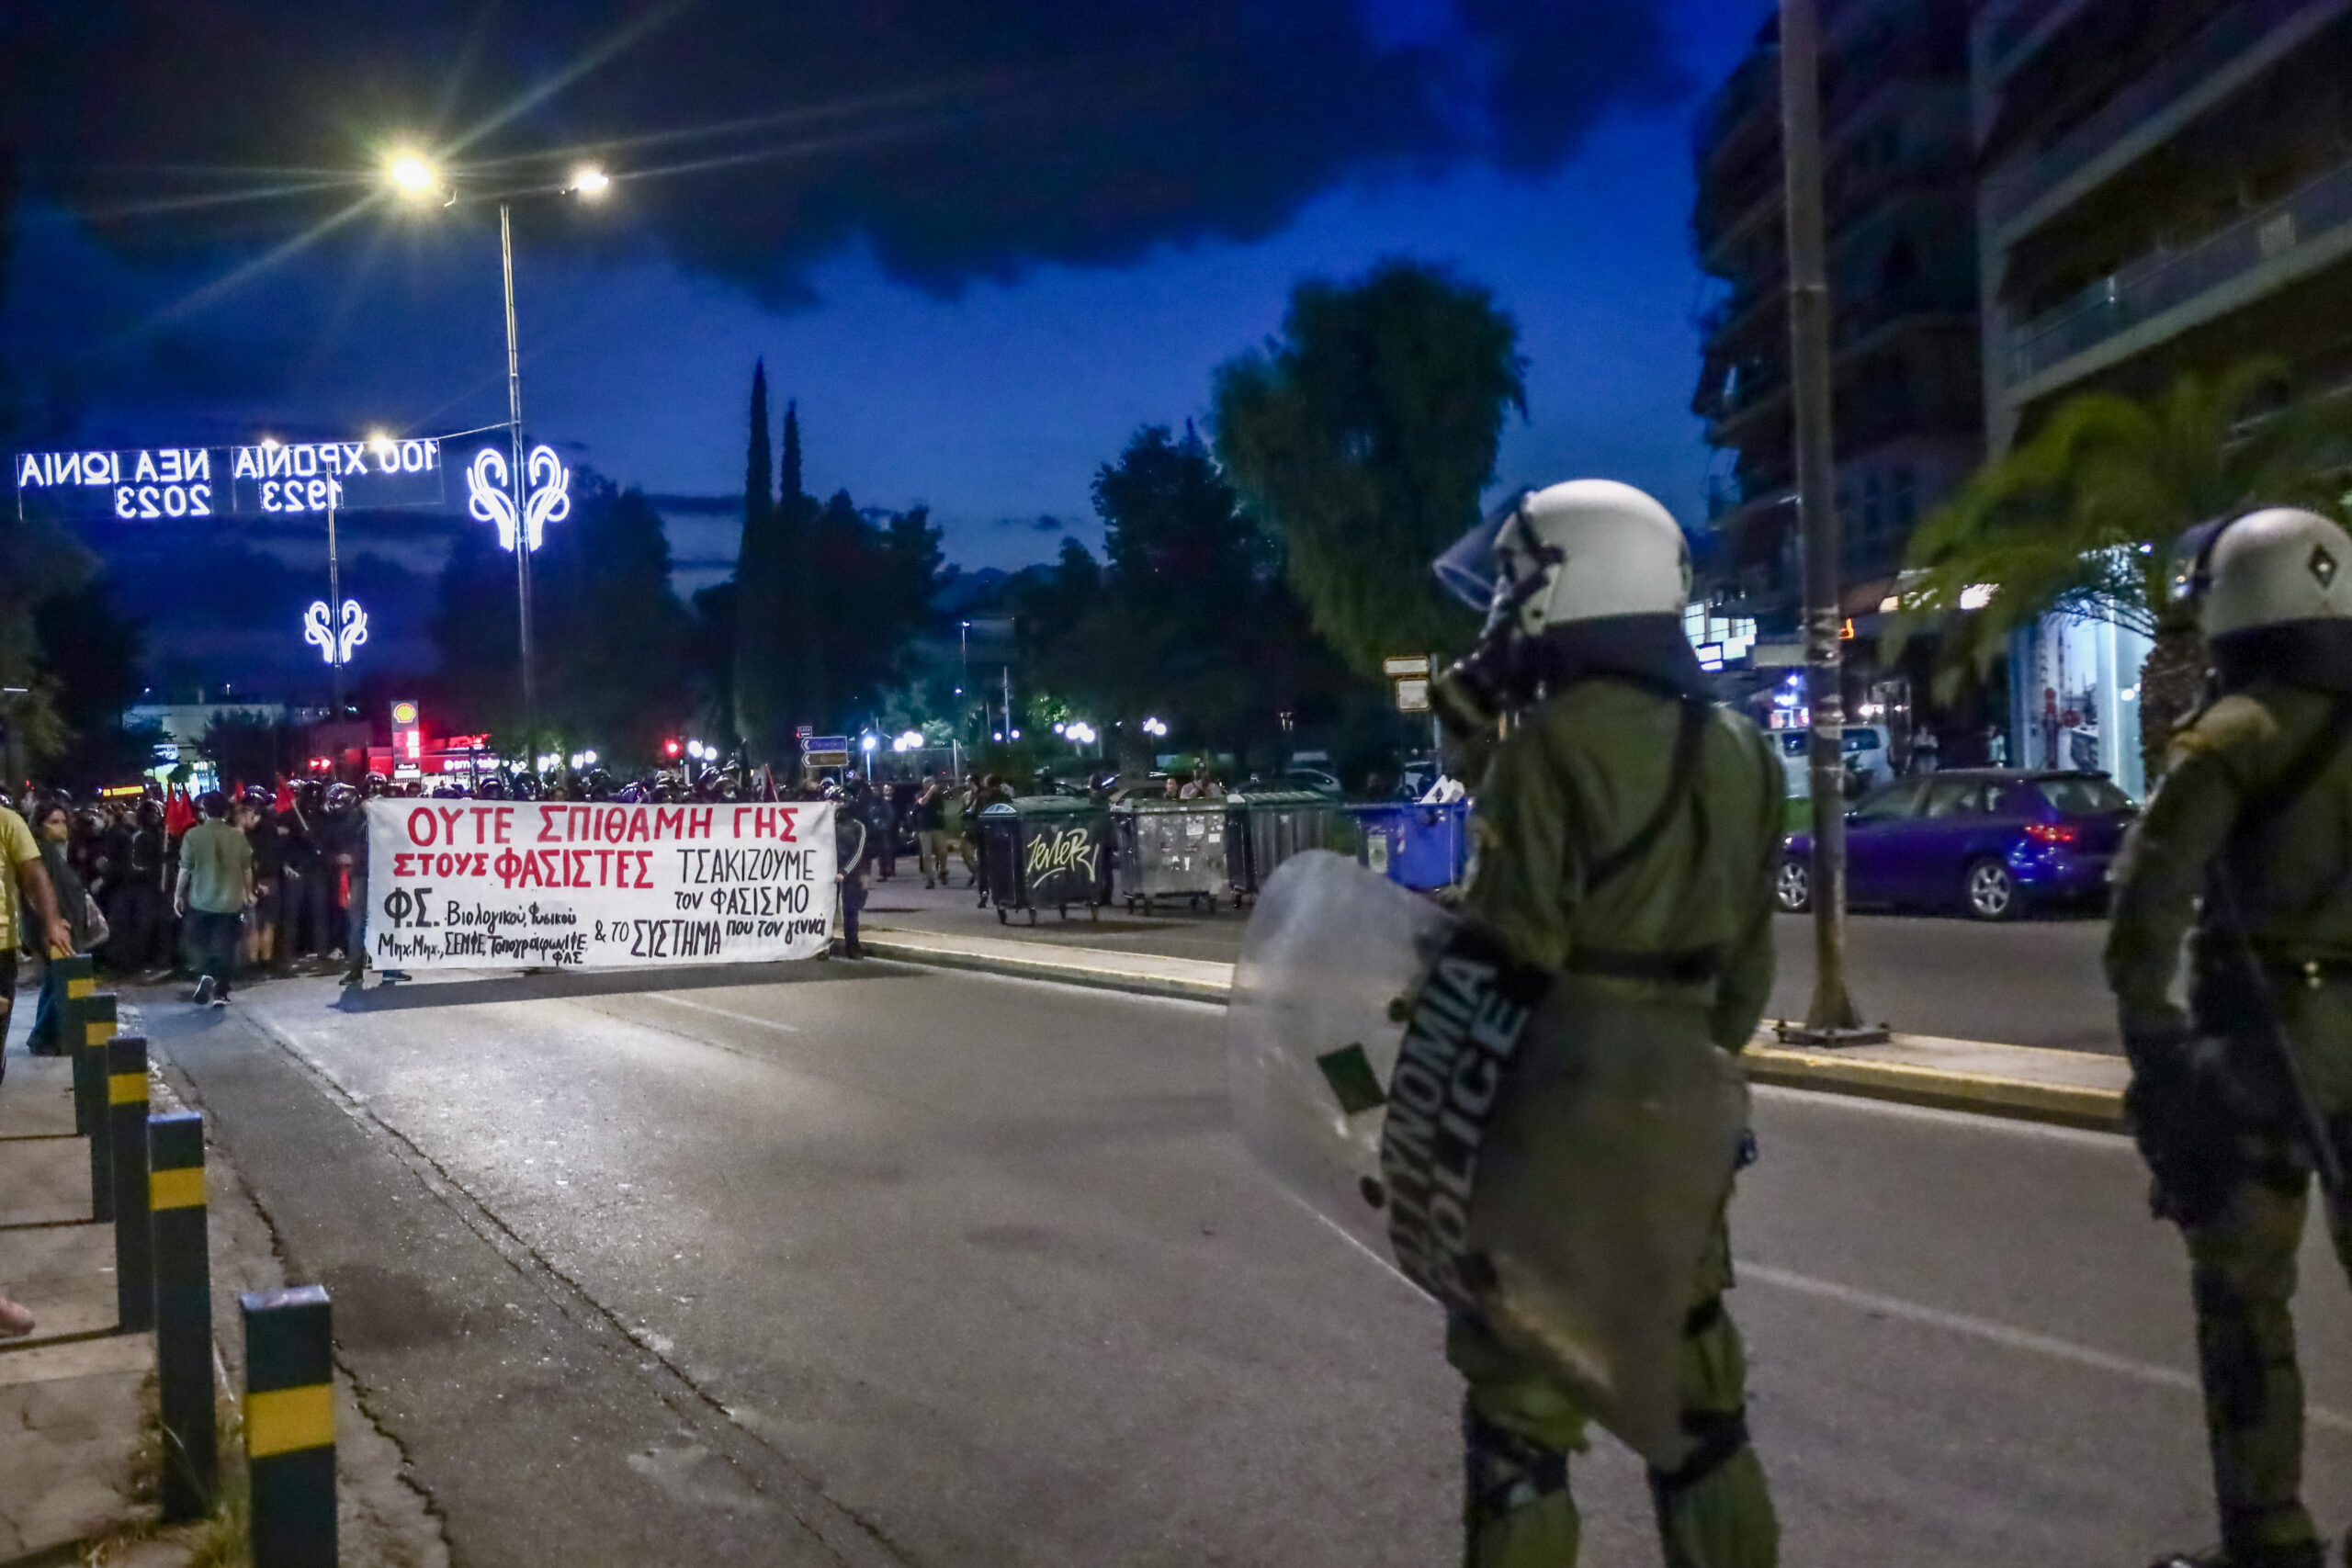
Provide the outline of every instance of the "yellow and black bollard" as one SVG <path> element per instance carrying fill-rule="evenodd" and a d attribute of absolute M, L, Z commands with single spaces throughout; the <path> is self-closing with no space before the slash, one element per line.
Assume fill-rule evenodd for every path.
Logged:
<path fill-rule="evenodd" d="M 118 1030 L 118 1002 L 113 993 L 93 993 L 81 1003 L 79 1032 L 74 1042 L 77 1105 L 86 1097 L 88 1122 L 84 1133 L 90 1140 L 93 1218 L 102 1223 L 114 1217 L 107 1088 L 107 1051 Z"/>
<path fill-rule="evenodd" d="M 251 1568 L 332 1568 L 336 1562 L 335 1432 L 330 1301 L 323 1288 L 312 1286 L 246 1294 L 241 1298 L 246 1348 L 245 1440 L 250 1477 Z"/>
<path fill-rule="evenodd" d="M 147 1052 L 144 1037 L 120 1034 L 107 1043 L 108 1142 L 111 1158 L 119 1330 L 141 1333 L 153 1327 L 154 1301 L 150 1205 Z"/>
<path fill-rule="evenodd" d="M 56 1045 L 69 1055 L 73 1077 L 76 1136 L 87 1136 L 103 1097 L 95 1093 L 80 1046 L 83 1035 L 83 1020 L 95 987 L 93 960 L 85 954 L 48 960 L 62 990 L 62 1007 L 57 1021 Z"/>
<path fill-rule="evenodd" d="M 149 1180 L 161 1424 L 163 1439 L 162 1517 L 168 1523 L 200 1517 L 212 1506 L 218 1478 L 203 1128 L 200 1113 L 187 1111 L 149 1117 L 147 1127 L 151 1168 Z"/>

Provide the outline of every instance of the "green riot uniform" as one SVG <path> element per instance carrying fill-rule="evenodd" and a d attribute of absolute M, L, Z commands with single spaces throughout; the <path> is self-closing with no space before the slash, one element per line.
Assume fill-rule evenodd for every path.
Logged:
<path fill-rule="evenodd" d="M 1781 768 L 1762 735 L 1747 720 L 1654 679 L 1594 671 L 1568 683 L 1532 710 L 1495 754 L 1474 818 L 1478 857 L 1461 912 L 1523 962 L 1556 975 L 1555 985 L 1593 996 L 1592 1016 L 1659 1040 L 1702 1040 L 1736 1053 L 1747 1043 L 1766 1007 L 1773 969 L 1770 920 L 1784 790 Z M 1565 1568 L 1576 1561 L 1580 1525 L 1566 1483 L 1566 1454 L 1583 1449 L 1590 1416 L 1573 1394 L 1467 1315 L 1450 1325 L 1447 1355 L 1466 1380 L 1466 1561 L 1475 1568 Z M 1651 1476 L 1669 1568 L 1766 1568 L 1777 1560 L 1777 1527 L 1761 1469 L 1746 1438 L 1744 1354 L 1721 1297 L 1732 1282 L 1727 1239 L 1719 1223 L 1716 1242 L 1685 1303 L 1682 1384 L 1691 1457 L 1677 1472 Z"/>
<path fill-rule="evenodd" d="M 2299 1122 L 2264 1041 L 2248 1031 L 2265 1005 L 2241 994 L 2245 972 L 2210 900 L 2198 911 L 2213 866 L 2225 868 L 2249 944 L 2268 976 L 2278 1020 L 2312 1097 L 2344 1145 L 2352 1112 L 2352 747 L 2344 733 L 2352 701 L 2262 677 L 2205 708 L 2175 738 L 2166 776 L 2123 852 L 2106 963 L 2135 1065 L 2135 1089 L 2181 1066 L 2181 1054 L 2207 1050 L 2199 1145 L 2157 1167 L 2158 1209 L 2182 1224 L 2190 1258 L 2210 1446 L 2228 1561 L 2233 1564 L 2318 1564 L 2321 1540 L 2300 1498 L 2304 1409 L 2290 1308 L 2310 1185 L 2310 1163 L 2294 1136 Z M 2188 1019 L 2168 997 L 2183 942 L 2194 923 Z M 2333 1236 L 2339 1258 L 2352 1269 L 2352 1241 L 2338 1219 Z"/>

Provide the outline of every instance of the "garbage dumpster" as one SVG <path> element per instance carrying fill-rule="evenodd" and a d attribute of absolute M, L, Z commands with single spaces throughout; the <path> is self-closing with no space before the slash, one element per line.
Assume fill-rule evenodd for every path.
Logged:
<path fill-rule="evenodd" d="M 1275 869 L 1293 855 L 1306 850 L 1331 848 L 1334 826 L 1343 827 L 1351 840 L 1354 827 L 1341 803 L 1329 795 L 1305 790 L 1266 790 L 1242 793 L 1226 796 L 1227 866 L 1237 902 L 1252 898 Z"/>
<path fill-rule="evenodd" d="M 1351 806 L 1347 808 L 1363 830 L 1363 863 L 1408 888 L 1430 892 L 1460 882 L 1467 867 L 1467 802 L 1425 805 L 1398 802 Z"/>
<path fill-rule="evenodd" d="M 989 807 L 978 816 L 983 876 L 1002 923 L 1013 909 L 1025 909 L 1034 926 L 1039 908 L 1057 908 L 1066 919 L 1070 906 L 1086 907 L 1092 917 L 1106 898 L 1108 815 L 1102 806 L 1087 796 L 1031 796 Z"/>
<path fill-rule="evenodd" d="M 1124 802 L 1113 808 L 1112 819 L 1118 892 L 1128 908 L 1151 912 L 1156 903 L 1183 901 L 1196 911 L 1212 910 L 1228 883 L 1229 850 L 1225 799 L 1212 797 L 1181 800 L 1147 798 Z"/>

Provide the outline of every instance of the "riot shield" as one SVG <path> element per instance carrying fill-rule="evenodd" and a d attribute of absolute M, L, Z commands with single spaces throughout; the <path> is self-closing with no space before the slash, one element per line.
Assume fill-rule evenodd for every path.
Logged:
<path fill-rule="evenodd" d="M 1238 1127 L 1245 1144 L 1294 1196 L 1393 1269 L 1385 1214 L 1366 1195 L 1379 1193 L 1382 1109 L 1403 1033 L 1403 1008 L 1454 921 L 1440 908 L 1336 853 L 1308 850 L 1285 862 L 1262 886 L 1235 969 L 1227 1022 L 1228 1078 Z"/>
<path fill-rule="evenodd" d="M 1228 1021 L 1229 1079 L 1243 1140 L 1296 1198 L 1453 1311 L 1470 1314 L 1572 1390 L 1591 1416 L 1660 1469 L 1678 1468 L 1690 1449 L 1679 1422 L 1679 1355 L 1684 1318 L 1708 1288 L 1701 1271 L 1730 1184 L 1748 1104 L 1737 1066 L 1708 1040 L 1705 1010 L 1589 978 L 1513 976 L 1508 958 L 1442 910 L 1337 856 L 1317 852 L 1288 862 L 1268 884 L 1244 940 Z"/>

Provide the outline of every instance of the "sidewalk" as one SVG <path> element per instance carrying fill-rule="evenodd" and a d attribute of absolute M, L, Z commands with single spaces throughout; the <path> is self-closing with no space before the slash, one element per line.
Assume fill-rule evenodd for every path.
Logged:
<path fill-rule="evenodd" d="M 0 1286 L 34 1313 L 38 1328 L 31 1338 L 0 1342 L 0 1560 L 13 1560 L 97 1537 L 140 1515 L 141 1484 L 135 1456 L 147 1426 L 144 1389 L 153 1364 L 153 1337 L 116 1335 L 113 1230 L 90 1220 L 88 1145 L 74 1135 L 70 1065 L 65 1059 L 26 1056 L 19 1043 L 9 1050 L 5 1087 L 0 1087 Z M 29 994 L 17 1011 L 29 1015 Z"/>
<path fill-rule="evenodd" d="M 154 1336 L 119 1332 L 114 1225 L 92 1221 L 89 1144 L 74 1134 L 71 1059 L 32 1056 L 24 1050 L 35 993 L 19 993 L 6 1045 L 6 1073 L 0 1086 L 0 1287 L 36 1314 L 34 1335 L 0 1343 L 0 1563 L 77 1564 L 85 1568 L 178 1568 L 243 1532 L 240 1527 L 203 1521 L 163 1531 L 157 1524 Z M 400 1454 L 364 1415 L 348 1379 L 337 1375 L 337 1484 L 343 1562 L 372 1568 L 447 1568 L 447 1550 L 422 1497 L 405 1482 Z M 238 1296 L 287 1284 L 287 1270 L 269 1222 L 208 1137 L 207 1212 L 216 1369 L 224 1403 L 232 1407 L 243 1382 Z M 151 1058 L 150 1105 L 157 1113 L 187 1107 L 168 1063 Z M 223 1483 L 242 1463 L 231 1428 L 221 1433 Z M 141 1031 L 141 1009 L 121 993 L 121 1032 Z M 148 1003 L 185 1011 L 171 991 L 147 992 Z"/>
<path fill-rule="evenodd" d="M 1898 1033 L 1888 1044 L 1825 1051 L 1786 1046 L 1768 1026 L 1744 1054 L 1751 1079 L 1760 1083 L 2101 1130 L 2119 1129 L 2129 1066 L 2120 1057 Z M 875 921 L 866 927 L 863 945 L 871 956 L 1148 995 L 1222 1003 L 1230 997 L 1233 964 L 1047 941 L 963 934 Z"/>

